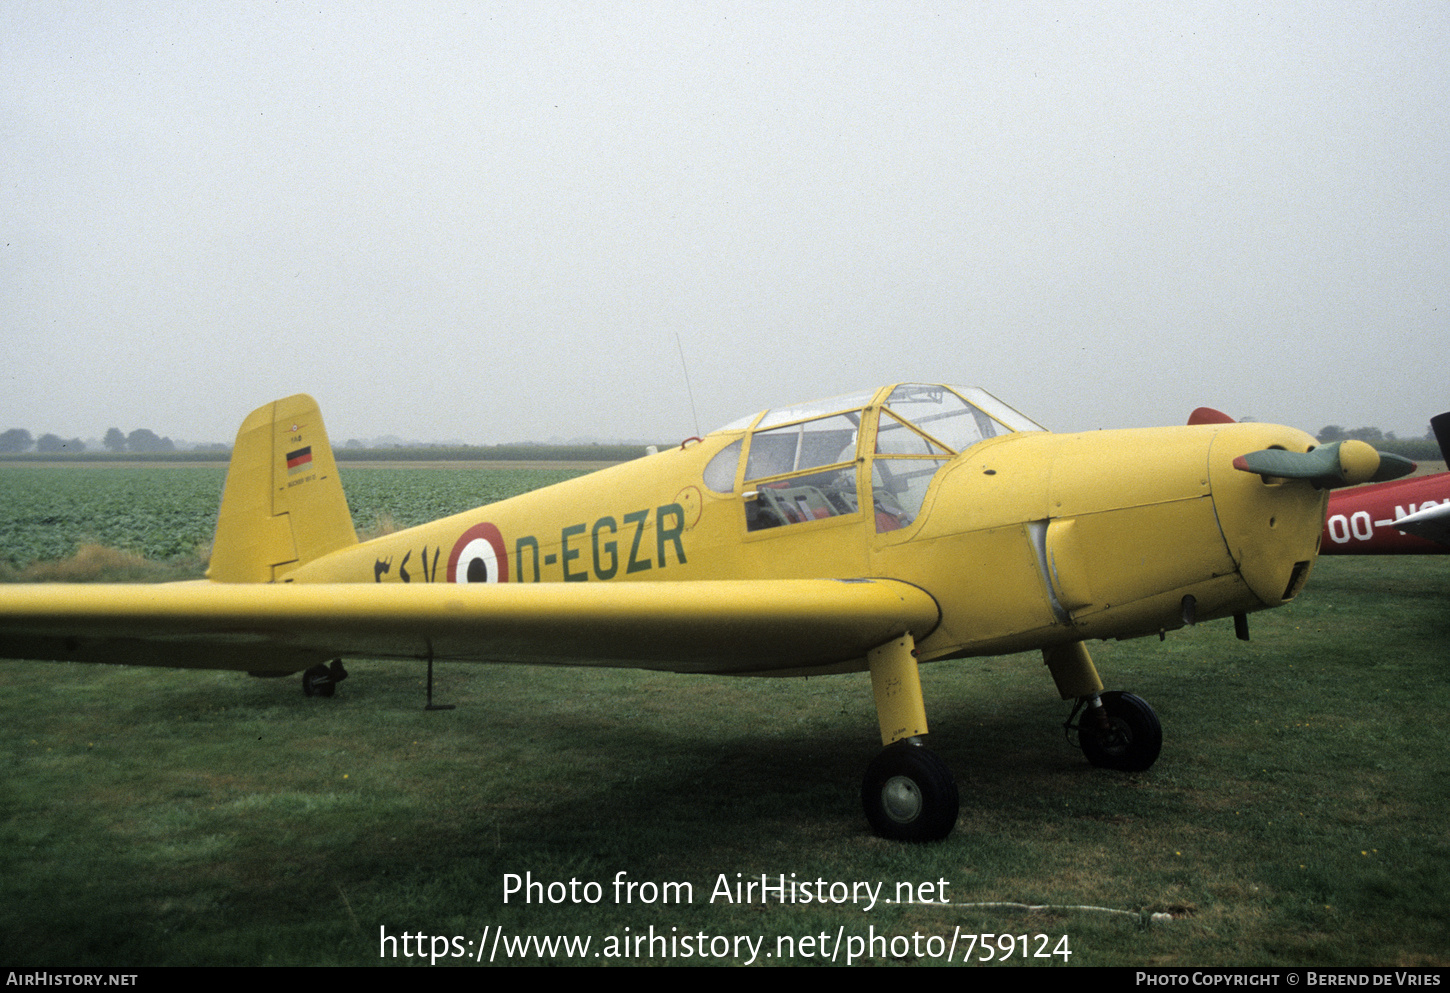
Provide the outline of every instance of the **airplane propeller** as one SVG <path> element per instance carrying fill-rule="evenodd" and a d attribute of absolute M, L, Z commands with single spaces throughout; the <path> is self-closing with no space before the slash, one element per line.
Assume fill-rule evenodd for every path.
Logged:
<path fill-rule="evenodd" d="M 1233 467 L 1238 470 L 1257 474 L 1264 478 L 1305 479 L 1322 488 L 1332 488 L 1369 482 L 1384 482 L 1408 475 L 1416 469 L 1416 463 L 1400 456 L 1376 450 L 1365 442 L 1351 439 L 1324 445 L 1303 453 L 1279 449 L 1267 449 L 1253 452 L 1234 458 Z"/>

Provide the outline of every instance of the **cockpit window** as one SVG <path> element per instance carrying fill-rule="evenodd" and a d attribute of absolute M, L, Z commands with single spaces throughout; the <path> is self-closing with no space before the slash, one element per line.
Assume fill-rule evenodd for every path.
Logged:
<path fill-rule="evenodd" d="M 733 493 L 735 489 L 735 478 L 742 447 L 742 440 L 736 440 L 711 458 L 703 473 L 703 481 L 710 490 L 720 493 Z"/>
<path fill-rule="evenodd" d="M 948 388 L 968 403 L 1008 430 L 1013 432 L 1044 431 L 1044 427 L 999 400 L 980 388 L 972 387 L 953 387 Z"/>
<path fill-rule="evenodd" d="M 877 391 L 873 390 L 859 393 L 849 394 L 806 403 L 794 407 L 774 408 L 759 414 L 753 414 L 733 421 L 717 430 L 724 432 L 747 429 L 754 424 L 758 430 L 773 427 L 791 422 L 802 421 L 825 415 L 865 407 L 873 398 Z"/>
<path fill-rule="evenodd" d="M 745 493 L 747 530 L 753 531 L 853 514 L 859 511 L 854 465 L 822 472 L 757 483 L 754 491 Z"/>
<path fill-rule="evenodd" d="M 889 422 L 884 417 L 878 435 L 878 452 L 908 454 L 939 454 L 943 448 L 952 453 L 959 452 L 982 440 L 1001 434 L 1004 427 L 987 414 L 948 389 L 938 386 L 903 385 L 896 388 L 887 401 L 887 411 L 895 417 Z M 889 447 L 892 440 L 906 440 L 903 432 L 896 430 L 904 421 L 927 441 L 927 450 Z M 888 442 L 888 447 L 882 447 L 882 441 Z"/>
<path fill-rule="evenodd" d="M 951 450 L 929 438 L 914 427 L 894 416 L 890 410 L 884 412 L 880 418 L 877 433 L 876 454 L 948 456 L 952 454 Z"/>
<path fill-rule="evenodd" d="M 855 462 L 860 412 L 853 412 L 765 430 L 757 428 L 752 436 L 746 474 L 746 480 L 754 480 L 832 464 Z"/>
<path fill-rule="evenodd" d="M 948 461 L 943 458 L 878 458 L 873 461 L 871 483 L 876 528 L 878 532 L 894 531 L 911 526 L 919 515 L 929 486 L 934 475 Z"/>
<path fill-rule="evenodd" d="M 1043 428 L 980 389 L 904 383 L 893 388 L 884 402 L 872 403 L 879 392 L 854 394 L 792 407 L 777 408 L 733 422 L 721 431 L 747 431 L 743 495 L 747 528 L 754 531 L 848 515 L 874 514 L 878 533 L 907 528 L 918 518 L 935 473 L 956 455 L 982 441 L 1017 431 L 1037 431 Z M 737 493 L 733 473 L 738 465 L 741 442 L 737 441 L 719 453 L 706 469 L 706 486 L 718 493 Z M 870 472 L 860 472 L 862 459 Z"/>
<path fill-rule="evenodd" d="M 856 490 L 856 459 L 862 411 L 851 411 L 767 428 L 757 427 L 751 437 L 746 470 L 747 486 L 753 491 L 746 494 L 747 529 L 751 531 L 857 513 L 860 505 Z"/>

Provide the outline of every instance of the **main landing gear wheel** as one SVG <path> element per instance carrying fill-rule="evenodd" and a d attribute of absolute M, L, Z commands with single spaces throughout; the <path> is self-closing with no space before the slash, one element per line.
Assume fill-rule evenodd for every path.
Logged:
<path fill-rule="evenodd" d="M 862 801 L 868 821 L 879 836 L 893 840 L 915 842 L 937 841 L 946 837 L 956 824 L 959 811 L 959 795 L 953 775 L 943 760 L 925 747 L 907 742 L 899 742 L 885 748 L 869 765 L 862 786 Z"/>
<path fill-rule="evenodd" d="M 329 666 L 320 664 L 309 668 L 303 673 L 303 691 L 306 696 L 332 697 L 335 692 L 336 684 L 349 676 L 338 659 L 332 662 Z"/>
<path fill-rule="evenodd" d="M 1100 699 L 1107 724 L 1106 728 L 1099 727 L 1091 707 L 1081 716 L 1078 728 L 1080 746 L 1089 763 L 1096 767 L 1133 772 L 1146 770 L 1153 765 L 1160 753 L 1162 745 L 1162 729 L 1156 714 L 1144 700 L 1130 693 L 1114 691 L 1101 694 Z"/>

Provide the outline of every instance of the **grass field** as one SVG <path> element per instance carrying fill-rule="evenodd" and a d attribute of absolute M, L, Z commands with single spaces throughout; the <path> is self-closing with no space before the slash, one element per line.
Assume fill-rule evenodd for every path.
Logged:
<path fill-rule="evenodd" d="M 812 937 L 854 939 L 864 962 L 933 964 L 959 935 L 993 933 L 992 955 L 1031 965 L 1446 965 L 1450 958 L 1444 894 L 1450 889 L 1450 831 L 1446 797 L 1450 559 L 1321 559 L 1305 593 L 1288 608 L 1252 616 L 1253 642 L 1236 642 L 1230 623 L 1210 624 L 1157 639 L 1091 646 L 1106 682 L 1149 699 L 1165 724 L 1164 755 L 1147 774 L 1095 771 L 1063 739 L 1061 705 L 1036 655 L 943 663 L 922 669 L 934 747 L 959 775 L 963 813 L 955 833 L 941 845 L 907 846 L 872 837 L 859 808 L 859 777 L 879 746 L 867 676 L 747 681 L 634 672 L 463 666 L 440 668 L 436 696 L 457 710 L 425 712 L 421 666 L 357 661 L 334 699 L 305 699 L 296 680 L 254 680 L 239 674 L 0 662 L 0 961 L 16 966 L 420 963 L 413 951 L 475 952 L 497 937 L 587 936 L 588 952 L 520 953 L 509 961 L 606 964 L 625 938 L 660 937 L 618 960 L 688 964 L 679 939 L 703 934 L 710 961 L 747 962 L 752 948 L 729 939 L 760 940 L 757 963 L 820 961 Z M 792 881 L 913 887 L 919 903 L 727 902 L 716 887 L 762 877 Z M 504 895 L 513 876 L 560 887 Z M 615 895 L 615 879 L 647 885 Z"/>

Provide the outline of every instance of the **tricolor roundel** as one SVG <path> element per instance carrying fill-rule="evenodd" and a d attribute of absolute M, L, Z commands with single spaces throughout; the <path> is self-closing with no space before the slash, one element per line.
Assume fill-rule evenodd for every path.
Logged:
<path fill-rule="evenodd" d="M 470 528 L 461 535 L 451 550 L 446 573 L 447 581 L 457 583 L 485 583 L 506 582 L 508 578 L 508 564 L 504 541 L 497 527 L 490 523 L 479 523 Z"/>

